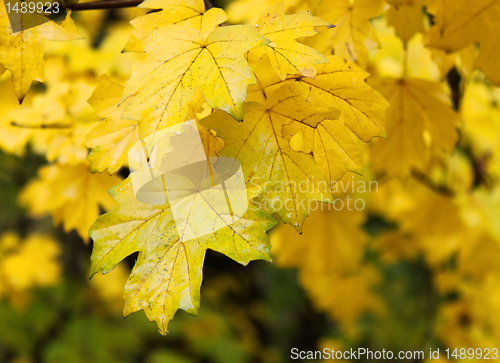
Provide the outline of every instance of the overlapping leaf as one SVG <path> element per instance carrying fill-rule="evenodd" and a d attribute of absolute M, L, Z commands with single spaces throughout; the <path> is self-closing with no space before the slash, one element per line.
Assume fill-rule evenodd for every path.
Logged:
<path fill-rule="evenodd" d="M 354 139 L 352 134 L 341 119 L 326 119 L 314 127 L 296 122 L 284 126 L 283 131 L 284 137 L 291 138 L 298 133 L 302 138 L 303 146 L 301 151 L 308 153 L 312 153 L 316 162 L 325 176 L 330 182 L 334 182 L 341 178 L 347 171 L 362 173 L 362 163 L 360 150 Z"/>
<path fill-rule="evenodd" d="M 202 91 L 208 104 L 213 108 L 221 108 L 241 120 L 243 102 L 246 96 L 246 86 L 256 80 L 244 57 L 244 53 L 252 48 L 266 44 L 270 42 L 249 26 L 233 26 L 216 29 L 205 38 L 202 32 L 193 28 L 176 25 L 167 25 L 154 32 L 152 40 L 146 47 L 146 54 L 132 67 L 132 75 L 126 84 L 122 100 L 129 102 L 122 117 L 139 120 L 139 135 L 144 137 L 158 130 L 184 121 L 189 104 L 197 87 Z"/>
<path fill-rule="evenodd" d="M 110 174 L 117 172 L 126 162 L 130 148 L 139 141 L 137 121 L 121 118 L 121 115 L 128 102 L 125 102 L 118 106 L 119 100 L 123 91 L 123 87 L 103 76 L 101 80 L 101 85 L 95 89 L 89 101 L 96 111 L 97 115 L 102 117 L 110 115 L 87 134 L 87 139 L 86 144 L 91 150 L 89 157 L 92 172 L 102 172 L 107 169 Z M 219 138 L 215 137 L 210 131 L 198 124 L 202 143 L 208 156 L 215 156 L 223 146 L 223 141 Z M 197 113 L 201 110 L 204 103 L 204 99 L 201 92 L 197 92 L 189 105 L 188 118 L 197 120 Z"/>
<path fill-rule="evenodd" d="M 222 9 L 213 8 L 205 12 L 204 0 L 144 0 L 138 7 L 142 8 L 161 9 L 161 11 L 151 13 L 134 19 L 130 22 L 135 28 L 130 37 L 125 47 L 124 51 L 129 51 L 142 52 L 148 42 L 148 36 L 157 29 L 163 26 L 176 24 L 189 27 L 200 30 L 205 34 L 210 32 L 219 24 L 225 21 L 227 17 Z"/>
<path fill-rule="evenodd" d="M 268 96 L 283 84 L 298 83 L 311 87 L 309 100 L 313 106 L 322 107 L 326 105 L 332 106 L 341 111 L 341 118 L 352 132 L 363 141 L 367 142 L 376 136 L 386 136 L 385 127 L 385 111 L 389 106 L 387 102 L 381 95 L 366 84 L 364 80 L 368 77 L 368 73 L 352 63 L 334 56 L 328 57 L 329 63 L 317 65 L 317 76 L 313 79 L 305 77 L 300 77 L 282 82 L 274 74 L 265 71 L 265 67 L 256 70 L 257 78 Z"/>
<path fill-rule="evenodd" d="M 335 113 L 320 113 L 306 101 L 308 94 L 308 86 L 293 84 L 280 88 L 267 98 L 261 88 L 256 85 L 249 88 L 249 102 L 244 105 L 244 121 L 240 124 L 221 110 L 200 121 L 202 124 L 214 130 L 225 141 L 225 146 L 219 155 L 238 159 L 242 165 L 246 180 L 254 186 L 263 182 L 267 184 L 258 202 L 263 210 L 269 213 L 277 212 L 284 222 L 293 224 L 299 232 L 309 212 L 308 204 L 310 200 L 331 201 L 331 195 L 328 190 L 328 183 L 311 155 L 291 150 L 288 139 L 283 137 L 282 127 L 294 121 L 314 128 L 320 122 L 329 117 L 334 117 Z"/>
<path fill-rule="evenodd" d="M 279 3 L 271 8 L 262 15 L 255 25 L 259 32 L 272 42 L 265 46 L 249 51 L 248 57 L 250 65 L 256 65 L 263 55 L 267 54 L 270 60 L 272 66 L 283 81 L 288 75 L 304 76 L 314 78 L 316 74 L 315 64 L 328 62 L 327 58 L 314 49 L 306 46 L 296 41 L 297 38 L 311 36 L 317 34 L 314 28 L 319 26 L 328 27 L 332 25 L 316 17 L 311 16 L 309 12 L 303 12 L 292 15 L 284 15 L 284 3 Z"/>

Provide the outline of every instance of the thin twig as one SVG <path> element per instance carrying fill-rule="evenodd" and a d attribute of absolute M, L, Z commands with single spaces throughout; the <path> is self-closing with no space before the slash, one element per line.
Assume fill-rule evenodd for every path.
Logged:
<path fill-rule="evenodd" d="M 12 126 L 21 128 L 32 129 L 67 129 L 72 127 L 71 125 L 65 124 L 36 124 L 32 125 L 26 124 L 20 124 L 13 121 L 12 120 L 11 125 Z"/>
<path fill-rule="evenodd" d="M 99 1 L 83 3 L 67 4 L 65 7 L 73 11 L 89 10 L 110 9 L 126 8 L 131 7 L 135 7 L 145 0 L 111 0 L 107 1 Z"/>
<path fill-rule="evenodd" d="M 89 10 L 110 9 L 126 8 L 131 7 L 135 7 L 145 0 L 108 0 L 106 1 L 95 1 L 93 2 L 66 4 L 66 8 L 75 11 Z M 213 6 L 210 0 L 204 0 L 205 6 L 207 10 L 213 8 Z"/>

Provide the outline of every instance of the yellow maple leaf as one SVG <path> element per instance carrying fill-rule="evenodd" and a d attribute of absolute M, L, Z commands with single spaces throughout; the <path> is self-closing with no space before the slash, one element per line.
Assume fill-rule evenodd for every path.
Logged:
<path fill-rule="evenodd" d="M 135 28 L 130 37 L 124 49 L 126 51 L 142 52 L 148 42 L 148 36 L 162 26 L 175 24 L 190 27 L 199 30 L 204 34 L 208 34 L 219 24 L 224 22 L 227 18 L 223 10 L 218 8 L 212 8 L 205 12 L 205 5 L 203 0 L 145 0 L 137 7 L 142 8 L 161 9 L 161 11 L 152 13 L 134 19 L 130 22 Z"/>
<path fill-rule="evenodd" d="M 244 167 L 245 180 L 260 190 L 260 207 L 269 214 L 277 212 L 284 222 L 292 224 L 299 232 L 308 213 L 308 200 L 332 201 L 328 187 L 329 183 L 322 174 L 312 156 L 302 152 L 293 151 L 290 147 L 288 139 L 284 138 L 282 132 L 283 126 L 295 122 L 308 125 L 313 128 L 324 119 L 331 117 L 331 113 L 320 113 L 306 101 L 308 94 L 306 85 L 290 84 L 278 89 L 267 99 L 262 89 L 257 85 L 249 86 L 249 95 L 245 104 L 243 122 L 239 123 L 225 112 L 217 111 L 199 122 L 216 132 L 226 143 L 219 156 L 237 158 Z M 259 186 L 263 183 L 267 184 L 265 188 Z"/>
<path fill-rule="evenodd" d="M 86 146 L 90 148 L 89 160 L 92 172 L 103 172 L 106 168 L 111 175 L 119 170 L 127 160 L 129 151 L 139 140 L 137 121 L 121 118 L 122 113 L 128 102 L 118 105 L 124 87 L 112 81 L 102 75 L 100 86 L 95 89 L 89 101 L 96 111 L 97 116 L 108 117 L 91 130 L 87 135 Z M 202 144 L 208 156 L 215 156 L 223 146 L 223 141 L 198 124 Z M 203 94 L 198 90 L 189 106 L 188 117 L 192 119 L 198 120 L 197 112 L 202 111 L 205 104 Z"/>
<path fill-rule="evenodd" d="M 314 127 L 309 125 L 297 122 L 293 122 L 283 127 L 283 135 L 290 139 L 290 145 L 293 150 L 308 153 L 313 153 L 315 160 L 323 173 L 330 182 L 334 182 L 341 178 L 347 170 L 362 173 L 362 162 L 360 149 L 356 143 L 351 133 L 342 120 L 334 119 L 325 119 Z M 293 148 L 292 144 L 293 138 L 298 135 L 302 135 L 302 147 L 298 150 Z"/>
<path fill-rule="evenodd" d="M 147 204 L 138 202 L 129 178 L 110 191 L 119 204 L 114 210 L 100 217 L 91 228 L 90 233 L 95 245 L 91 259 L 91 276 L 101 270 L 105 273 L 110 272 L 126 256 L 138 251 L 139 256 L 125 287 L 124 294 L 125 303 L 124 316 L 142 309 L 150 320 L 156 322 L 161 333 L 166 335 L 168 324 L 178 309 L 182 309 L 191 314 L 197 314 L 200 302 L 200 289 L 202 278 L 202 268 L 206 250 L 211 249 L 222 253 L 244 265 L 255 259 L 269 260 L 269 244 L 266 231 L 274 225 L 274 220 L 251 205 L 243 215 L 231 214 L 237 220 L 230 224 L 224 221 L 224 227 L 206 235 L 185 239 L 187 231 L 183 226 L 177 225 L 172 210 L 183 203 L 185 199 L 181 198 L 166 204 Z M 188 211 L 193 211 L 194 204 L 199 212 L 211 207 L 207 200 L 195 196 L 192 204 L 184 209 L 186 216 L 186 225 L 200 223 Z M 219 219 L 226 220 L 223 215 L 218 215 Z"/>
<path fill-rule="evenodd" d="M 319 52 L 296 41 L 297 38 L 310 36 L 316 34 L 315 27 L 331 27 L 331 25 L 317 17 L 312 17 L 308 11 L 292 15 L 284 15 L 284 3 L 279 3 L 268 10 L 260 17 L 255 26 L 261 34 L 272 42 L 262 47 L 250 50 L 247 57 L 251 66 L 255 66 L 265 53 L 268 56 L 272 66 L 283 81 L 288 75 L 295 76 L 303 76 L 313 78 L 316 76 L 316 69 L 314 65 L 320 63 L 327 63 L 328 59 Z"/>
<path fill-rule="evenodd" d="M 84 240 L 89 241 L 88 229 L 101 213 L 98 207 L 102 206 L 106 211 L 111 209 L 117 204 L 106 191 L 122 180 L 116 175 L 111 176 L 104 174 L 91 174 L 88 163 L 83 163 L 72 166 L 66 166 L 57 164 L 42 167 L 38 171 L 39 178 L 32 181 L 25 187 L 20 196 L 20 203 L 28 207 L 31 214 L 36 217 L 42 216 L 48 212 L 52 217 L 55 225 L 63 223 L 64 230 L 68 232 L 74 228 Z"/>
<path fill-rule="evenodd" d="M 479 53 L 475 65 L 484 72 L 487 78 L 496 85 L 500 85 L 500 77 L 498 73 L 498 59 L 500 59 L 500 51 L 498 45 L 500 35 L 500 28 L 498 20 L 500 16 L 500 1 L 496 0 L 481 0 L 472 2 L 464 0 L 442 0 L 437 8 L 435 14 L 434 20 L 435 24 L 429 31 L 427 35 L 429 46 L 441 49 L 448 53 L 452 53 L 467 47 L 472 43 L 479 42 Z"/>
<path fill-rule="evenodd" d="M 81 37 L 70 17 L 70 11 L 65 20 L 59 25 L 52 21 L 14 33 L 12 31 L 7 12 L 3 1 L 0 5 L 0 63 L 5 69 L 10 71 L 13 80 L 15 93 L 19 101 L 22 102 L 33 81 L 43 81 L 44 77 L 43 54 L 43 49 L 45 40 L 59 40 L 57 41 L 80 39 Z M 33 20 L 33 14 L 27 13 L 10 13 L 13 22 L 28 23 Z"/>
<path fill-rule="evenodd" d="M 369 84 L 386 97 L 391 105 L 387 112 L 388 139 L 384 141 L 378 140 L 373 144 L 373 166 L 378 173 L 385 172 L 390 175 L 405 178 L 414 170 L 426 173 L 433 163 L 451 153 L 458 138 L 457 130 L 460 125 L 458 113 L 451 108 L 451 99 L 449 91 L 439 81 L 447 74 L 440 74 L 440 69 L 433 60 L 431 51 L 425 48 L 420 34 L 415 35 L 405 46 L 393 29 L 388 27 L 383 20 L 373 22 L 382 44 L 382 48 L 372 59 L 377 76 Z"/>
<path fill-rule="evenodd" d="M 139 136 L 144 137 L 158 130 L 184 121 L 189 105 L 197 87 L 201 90 L 211 108 L 220 108 L 228 112 L 238 119 L 242 118 L 242 105 L 246 95 L 246 86 L 256 80 L 244 57 L 244 53 L 250 49 L 267 44 L 269 41 L 249 26 L 230 26 L 216 29 L 205 38 L 202 32 L 193 28 L 176 25 L 167 25 L 156 30 L 152 36 L 152 40 L 146 47 L 146 54 L 132 67 L 132 75 L 125 85 L 122 101 L 128 100 L 129 104 L 126 108 L 122 117 L 139 120 Z"/>
<path fill-rule="evenodd" d="M 458 137 L 457 129 L 459 124 L 459 116 L 451 107 L 451 101 L 440 83 L 420 79 L 410 78 L 399 79 L 395 78 L 383 78 L 370 83 L 388 100 L 391 105 L 387 112 L 387 131 L 389 136 L 387 140 L 378 140 L 372 146 L 372 160 L 375 170 L 403 178 L 408 177 L 413 169 L 424 173 L 429 164 L 432 155 L 443 153 L 450 154 L 454 148 Z"/>
<path fill-rule="evenodd" d="M 382 15 L 384 11 L 385 0 L 322 0 L 313 10 L 313 14 L 320 16 L 323 19 L 336 26 L 321 36 L 321 41 L 329 43 L 336 56 L 353 61 L 365 68 L 368 61 L 368 53 L 367 49 L 375 48 L 378 44 L 376 34 L 370 23 L 370 19 Z"/>
<path fill-rule="evenodd" d="M 372 138 L 377 136 L 386 137 L 384 111 L 390 106 L 383 97 L 365 83 L 368 73 L 349 61 L 333 56 L 328 56 L 329 64 L 317 64 L 317 76 L 313 79 L 305 77 L 299 77 L 283 81 L 273 73 L 266 71 L 265 65 L 256 70 L 256 75 L 267 96 L 283 85 L 297 83 L 302 84 L 310 88 L 309 101 L 311 105 L 321 109 L 327 105 L 334 107 L 341 112 L 340 118 L 351 131 L 360 139 L 365 142 L 369 142 Z"/>

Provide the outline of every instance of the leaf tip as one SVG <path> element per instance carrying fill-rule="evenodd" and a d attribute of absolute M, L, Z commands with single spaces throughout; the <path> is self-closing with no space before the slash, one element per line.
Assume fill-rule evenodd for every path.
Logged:
<path fill-rule="evenodd" d="M 162 336 L 166 336 L 169 332 L 167 329 L 166 331 L 160 328 L 159 327 L 158 331 Z"/>
<path fill-rule="evenodd" d="M 94 268 L 96 267 L 92 267 L 89 273 L 89 279 L 90 281 L 93 277 L 93 276 L 99 271 Z"/>

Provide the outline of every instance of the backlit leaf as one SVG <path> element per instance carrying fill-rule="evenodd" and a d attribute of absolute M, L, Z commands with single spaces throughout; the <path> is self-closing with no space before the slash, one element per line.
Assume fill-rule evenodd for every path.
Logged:
<path fill-rule="evenodd" d="M 227 17 L 222 9 L 214 8 L 210 9 L 205 13 L 204 0 L 144 0 L 138 7 L 142 8 L 161 9 L 161 11 L 152 13 L 133 19 L 131 23 L 135 28 L 130 37 L 125 47 L 124 51 L 129 51 L 142 52 L 148 42 L 148 36 L 157 29 L 163 26 L 175 24 L 194 28 L 203 32 L 203 33 L 210 32 L 219 24 L 225 21 Z"/>
<path fill-rule="evenodd" d="M 122 259 L 135 252 L 139 252 L 139 256 L 125 287 L 124 296 L 125 300 L 124 315 L 143 309 L 149 319 L 156 322 L 161 333 L 168 333 L 168 324 L 178 309 L 182 309 L 191 314 L 197 314 L 200 303 L 200 290 L 204 257 L 208 248 L 224 254 L 244 265 L 255 259 L 269 260 L 269 244 L 266 231 L 274 225 L 274 220 L 252 206 L 247 211 L 241 218 L 221 229 L 203 237 L 186 240 L 179 233 L 171 209 L 177 203 L 183 203 L 182 198 L 165 205 L 140 203 L 136 199 L 129 178 L 110 191 L 119 204 L 114 210 L 100 217 L 92 227 L 90 233 L 94 243 L 91 276 L 101 270 L 106 273 L 113 269 Z M 190 220 L 188 215 L 187 223 L 197 223 Z"/>
<path fill-rule="evenodd" d="M 327 58 L 317 51 L 296 41 L 297 38 L 315 35 L 317 33 L 314 28 L 320 26 L 326 27 L 332 25 L 316 17 L 312 17 L 309 12 L 303 12 L 292 15 L 284 15 L 284 7 L 283 3 L 279 3 L 271 8 L 262 15 L 256 24 L 259 33 L 263 35 L 272 42 L 263 47 L 257 48 L 249 51 L 248 58 L 251 65 L 256 63 L 261 59 L 264 54 L 267 54 L 273 67 L 283 81 L 289 75 L 296 75 L 314 78 L 316 74 L 315 64 L 328 62 Z"/>
<path fill-rule="evenodd" d="M 200 89 L 210 107 L 223 109 L 238 119 L 242 118 L 242 105 L 246 95 L 246 86 L 256 81 L 244 57 L 244 53 L 252 48 L 266 44 L 270 42 L 249 26 L 233 26 L 216 29 L 206 37 L 198 30 L 177 25 L 168 25 L 159 29 L 152 35 L 153 41 L 147 45 L 145 55 L 133 66 L 131 78 L 126 83 L 122 100 L 129 102 L 122 117 L 139 120 L 139 136 L 144 137 L 160 129 L 183 122 L 196 88 Z"/>
<path fill-rule="evenodd" d="M 225 146 L 219 155 L 238 159 L 242 165 L 246 180 L 255 186 L 264 182 L 268 184 L 259 199 L 259 206 L 269 214 L 277 212 L 283 221 L 294 225 L 299 232 L 308 213 L 308 200 L 331 201 L 331 195 L 328 190 L 328 183 L 311 155 L 291 150 L 288 139 L 283 138 L 282 127 L 294 121 L 314 128 L 320 122 L 327 118 L 332 117 L 331 113 L 322 114 L 306 102 L 308 87 L 304 85 L 293 84 L 279 88 L 268 99 L 258 85 L 249 87 L 249 102 L 244 105 L 244 118 L 241 124 L 221 110 L 200 121 L 202 124 L 216 131 L 218 136 L 224 140 Z"/>
<path fill-rule="evenodd" d="M 328 57 L 329 63 L 317 65 L 317 76 L 313 79 L 305 77 L 300 77 L 282 82 L 279 78 L 268 72 L 256 70 L 257 76 L 267 95 L 269 95 L 284 84 L 299 83 L 310 87 L 309 100 L 313 106 L 320 107 L 327 105 L 332 106 L 341 111 L 340 117 L 354 134 L 366 143 L 376 136 L 386 137 L 385 126 L 385 117 L 384 113 L 388 106 L 387 101 L 377 92 L 364 83 L 369 74 L 352 63 L 334 56 Z"/>

